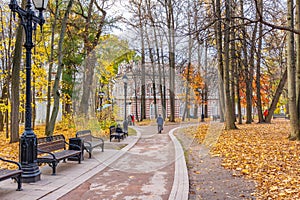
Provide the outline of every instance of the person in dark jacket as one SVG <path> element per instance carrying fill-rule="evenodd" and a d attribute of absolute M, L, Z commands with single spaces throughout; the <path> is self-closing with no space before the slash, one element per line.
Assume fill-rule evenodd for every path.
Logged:
<path fill-rule="evenodd" d="M 116 128 L 116 133 L 123 133 L 123 131 L 119 123 Z"/>
<path fill-rule="evenodd" d="M 159 132 L 160 134 L 163 129 L 164 120 L 163 119 L 161 116 L 161 115 L 160 113 L 156 120 L 158 128 L 158 134 Z"/>

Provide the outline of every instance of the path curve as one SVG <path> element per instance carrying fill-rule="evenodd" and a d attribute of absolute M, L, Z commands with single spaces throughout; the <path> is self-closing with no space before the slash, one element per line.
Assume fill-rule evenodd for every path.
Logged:
<path fill-rule="evenodd" d="M 189 186 L 187 169 L 184 154 L 181 145 L 172 133 L 179 128 L 178 125 L 165 126 L 163 134 L 158 134 L 156 130 L 156 126 L 134 127 L 137 132 L 137 136 L 131 136 L 120 142 L 112 142 L 106 141 L 104 153 L 97 149 L 93 154 L 93 159 L 86 159 L 80 164 L 69 162 L 60 164 L 56 176 L 51 176 L 51 168 L 47 166 L 41 168 L 42 174 L 41 181 L 34 183 L 23 183 L 23 191 L 15 192 L 15 183 L 11 182 L 0 182 L 0 193 L 1 199 L 18 199 L 23 200 L 40 199 L 45 200 L 62 199 L 60 200 L 69 199 L 75 200 L 88 199 L 115 199 L 145 199 L 154 200 L 159 199 L 168 200 L 187 200 Z M 127 145 L 120 150 L 112 149 L 106 149 L 110 145 Z"/>
<path fill-rule="evenodd" d="M 179 142 L 173 134 L 174 131 L 181 127 L 173 128 L 176 126 L 165 126 L 164 133 L 160 134 L 156 133 L 156 126 L 145 126 L 141 127 L 134 127 L 137 131 L 142 132 L 138 142 L 123 155 L 105 169 L 72 191 L 60 198 L 60 200 L 64 200 L 72 198 L 72 200 L 87 199 L 96 199 L 100 197 L 104 200 L 107 199 L 117 199 L 136 200 L 140 199 L 151 200 L 187 200 L 189 188 L 188 175 L 183 150 Z"/>

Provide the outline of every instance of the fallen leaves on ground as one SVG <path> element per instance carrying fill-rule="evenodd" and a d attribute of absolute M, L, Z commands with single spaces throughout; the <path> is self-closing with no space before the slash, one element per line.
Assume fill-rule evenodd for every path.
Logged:
<path fill-rule="evenodd" d="M 198 143 L 202 143 L 205 138 L 206 135 L 209 127 L 209 124 L 201 124 L 200 126 L 194 127 L 190 127 L 185 130 L 185 133 L 188 133 L 193 135 Z"/>
<path fill-rule="evenodd" d="M 257 185 L 257 199 L 300 199 L 300 141 L 290 141 L 287 139 L 289 134 L 289 121 L 277 120 L 270 124 L 261 124 L 239 125 L 237 130 L 224 131 L 220 137 L 213 151 L 214 154 L 223 157 L 223 167 L 234 170 L 234 175 L 244 175 L 256 181 Z"/>

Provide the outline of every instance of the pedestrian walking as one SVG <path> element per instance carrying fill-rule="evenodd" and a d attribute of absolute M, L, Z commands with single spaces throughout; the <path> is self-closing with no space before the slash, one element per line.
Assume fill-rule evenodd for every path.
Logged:
<path fill-rule="evenodd" d="M 162 133 L 161 132 L 163 129 L 163 125 L 164 121 L 162 117 L 161 118 L 161 114 L 159 114 L 159 116 L 157 118 L 156 123 L 157 121 L 158 133 Z"/>
<path fill-rule="evenodd" d="M 133 114 L 131 114 L 131 118 L 133 126 L 135 125 L 135 118 Z"/>
<path fill-rule="evenodd" d="M 268 109 L 266 109 L 263 114 L 264 115 L 264 119 L 265 121 L 267 117 L 269 113 L 268 114 Z"/>
<path fill-rule="evenodd" d="M 131 115 L 128 115 L 127 119 L 128 123 L 128 125 L 132 125 L 132 119 Z"/>

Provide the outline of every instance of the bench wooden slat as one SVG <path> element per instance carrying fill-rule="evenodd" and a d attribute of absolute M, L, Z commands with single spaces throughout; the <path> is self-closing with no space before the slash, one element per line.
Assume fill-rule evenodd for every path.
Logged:
<path fill-rule="evenodd" d="M 61 160 L 65 160 L 64 161 L 68 158 L 76 156 L 78 160 L 78 163 L 81 163 L 81 150 L 79 146 L 78 147 L 79 150 L 66 150 L 66 144 L 65 137 L 62 135 L 54 135 L 56 136 L 52 136 L 40 138 L 37 139 L 38 143 L 37 147 L 38 149 L 38 155 L 39 155 L 37 159 L 38 164 L 46 163 L 52 168 L 53 172 L 52 174 L 55 175 L 56 171 L 56 167 Z"/>
<path fill-rule="evenodd" d="M 39 150 L 50 152 L 62 149 L 65 149 L 65 142 L 63 141 L 58 140 L 60 141 L 56 141 L 44 143 L 38 145 L 38 149 L 41 149 Z"/>
<path fill-rule="evenodd" d="M 13 176 L 14 176 L 18 175 L 22 173 L 22 170 L 14 170 L 4 169 L 0 169 L 0 181 L 10 178 Z"/>
<path fill-rule="evenodd" d="M 76 156 L 78 153 L 78 151 L 74 150 L 63 150 L 65 151 L 61 151 L 57 152 L 54 154 L 56 159 L 58 160 L 62 160 L 67 158 L 69 157 Z M 44 155 L 38 158 L 41 160 L 42 159 L 48 160 L 52 160 L 53 158 L 53 156 L 49 155 Z"/>

